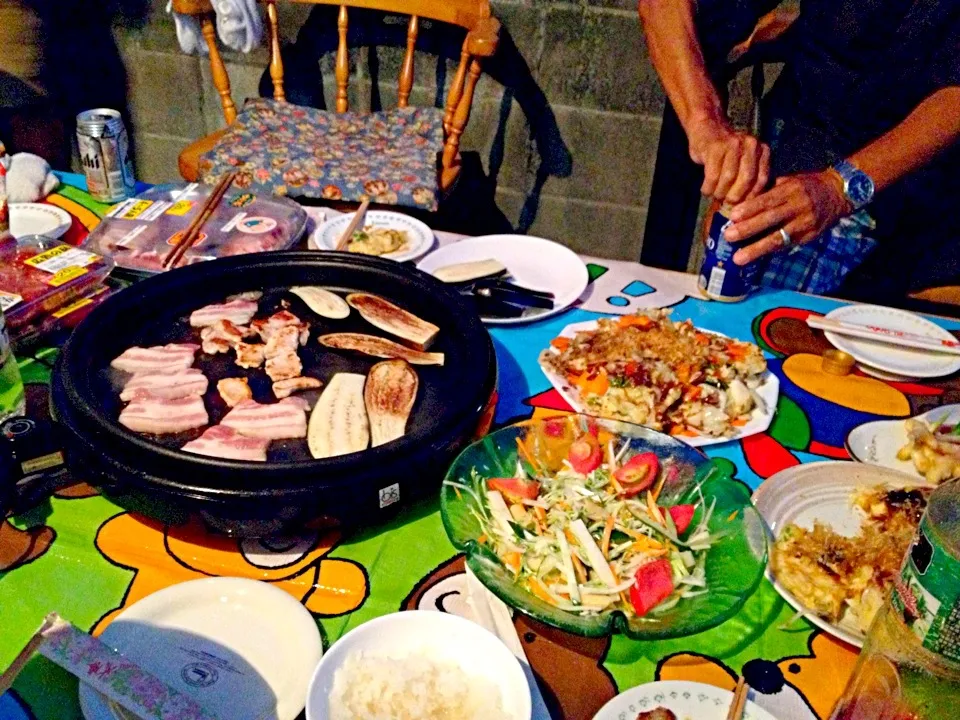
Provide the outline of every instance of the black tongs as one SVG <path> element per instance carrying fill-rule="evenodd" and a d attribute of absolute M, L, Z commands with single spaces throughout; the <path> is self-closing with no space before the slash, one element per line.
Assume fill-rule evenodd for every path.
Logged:
<path fill-rule="evenodd" d="M 548 292 L 535 290 L 517 285 L 502 279 L 483 279 L 475 282 L 462 290 L 479 298 L 530 308 L 554 309 L 555 295 Z"/>

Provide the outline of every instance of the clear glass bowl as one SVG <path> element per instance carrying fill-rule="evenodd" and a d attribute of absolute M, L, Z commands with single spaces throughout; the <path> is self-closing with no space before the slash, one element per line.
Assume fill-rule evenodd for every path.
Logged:
<path fill-rule="evenodd" d="M 654 451 L 662 461 L 671 458 L 681 471 L 665 483 L 659 501 L 663 506 L 699 501 L 698 485 L 707 504 L 717 501 L 708 528 L 720 537 L 708 552 L 705 567 L 709 593 L 683 600 L 663 614 L 629 618 L 622 610 L 614 609 L 586 616 L 554 607 L 516 583 L 512 573 L 489 548 L 477 541 L 483 530 L 474 514 L 477 498 L 444 483 L 441 494 L 441 515 L 447 534 L 455 546 L 466 554 L 467 564 L 486 587 L 511 607 L 551 625 L 582 636 L 593 637 L 622 633 L 634 639 L 674 638 L 697 633 L 717 626 L 735 614 L 761 582 L 767 561 L 767 536 L 762 519 L 751 503 L 748 487 L 730 477 L 727 464 L 707 459 L 702 453 L 672 437 L 641 426 L 578 415 L 525 421 L 497 430 L 465 449 L 449 469 L 447 480 L 469 485 L 474 469 L 482 478 L 511 477 L 516 467 L 519 439 L 544 468 L 558 469 L 572 441 L 594 422 L 602 433 L 610 433 L 617 448 L 628 439 L 634 452 Z M 701 507 L 693 522 L 699 522 Z"/>

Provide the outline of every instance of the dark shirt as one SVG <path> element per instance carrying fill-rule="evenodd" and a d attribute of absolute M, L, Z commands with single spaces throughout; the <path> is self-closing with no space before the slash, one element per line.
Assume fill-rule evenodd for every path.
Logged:
<path fill-rule="evenodd" d="M 781 40 L 784 69 L 762 103 L 763 136 L 772 146 L 772 167 L 775 175 L 821 170 L 850 155 L 899 124 L 918 104 L 938 89 L 960 85 L 960 0 L 800 0 L 801 14 Z M 881 244 L 870 260 L 870 278 L 858 283 L 886 283 L 893 294 L 925 286 L 960 282 L 960 214 L 954 209 L 960 196 L 960 144 L 956 144 L 928 165 L 878 194 L 868 210 L 878 223 L 876 235 Z M 759 17 L 778 4 L 777 0 L 701 0 L 698 9 L 698 25 L 708 63 L 720 63 L 727 50 L 748 35 Z"/>

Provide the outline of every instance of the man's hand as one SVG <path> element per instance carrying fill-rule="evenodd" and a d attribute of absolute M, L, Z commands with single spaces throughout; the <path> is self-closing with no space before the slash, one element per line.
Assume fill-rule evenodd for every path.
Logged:
<path fill-rule="evenodd" d="M 770 148 L 750 134 L 734 130 L 729 124 L 722 120 L 711 119 L 689 123 L 688 136 L 691 159 L 704 167 L 704 181 L 700 192 L 723 202 L 738 203 L 763 191 L 769 179 Z"/>
<path fill-rule="evenodd" d="M 785 243 L 780 231 L 781 227 L 788 233 L 793 244 L 803 244 L 814 240 L 853 209 L 844 194 L 841 178 L 828 171 L 778 178 L 773 188 L 734 207 L 730 213 L 731 225 L 726 229 L 725 238 L 732 243 L 763 235 L 761 239 L 736 252 L 733 258 L 735 265 L 745 265 L 765 255 L 781 249 Z"/>

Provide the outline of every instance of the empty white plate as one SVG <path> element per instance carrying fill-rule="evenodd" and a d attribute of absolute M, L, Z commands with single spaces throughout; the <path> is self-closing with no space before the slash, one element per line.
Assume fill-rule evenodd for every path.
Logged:
<path fill-rule="evenodd" d="M 948 375 L 960 370 L 960 356 L 926 351 L 900 348 L 890 344 L 846 336 L 826 331 L 826 338 L 837 348 L 848 353 L 860 362 L 886 372 L 908 377 L 919 378 L 938 377 Z M 850 305 L 835 309 L 825 316 L 829 319 L 865 325 L 872 325 L 924 335 L 940 340 L 957 340 L 954 336 L 936 324 L 918 315 L 899 309 L 870 305 Z"/>
<path fill-rule="evenodd" d="M 417 259 L 430 250 L 435 240 L 432 230 L 421 221 L 399 212 L 372 210 L 367 212 L 364 221 L 364 226 L 372 226 L 398 230 L 407 233 L 407 244 L 399 250 L 382 256 L 398 262 L 404 262 Z M 341 236 L 353 218 L 354 213 L 336 216 L 322 224 L 309 236 L 308 245 L 309 249 L 334 250 Z"/>
<path fill-rule="evenodd" d="M 11 203 L 9 207 L 10 211 L 10 231 L 15 238 L 31 235 L 41 235 L 53 239 L 59 238 L 70 228 L 72 221 L 71 216 L 61 208 L 52 205 L 41 203 Z"/>
<path fill-rule="evenodd" d="M 120 613 L 101 635 L 102 640 L 175 689 L 189 695 L 219 718 L 238 720 L 294 720 L 304 708 L 304 701 L 311 674 L 322 655 L 322 639 L 312 615 L 290 595 L 267 583 L 241 578 L 207 578 L 174 585 L 146 597 Z M 114 720 L 107 699 L 81 682 L 80 701 L 86 720 Z"/>
<path fill-rule="evenodd" d="M 806 529 L 812 529 L 815 520 L 827 525 L 837 533 L 849 537 L 857 534 L 861 526 L 861 514 L 851 503 L 852 496 L 859 487 L 884 486 L 895 488 L 929 486 L 925 480 L 885 467 L 857 463 L 828 461 L 800 465 L 783 470 L 765 481 L 753 494 L 753 501 L 774 537 L 778 537 L 785 527 L 794 523 Z M 766 574 L 779 594 L 809 621 L 826 632 L 856 647 L 861 647 L 865 637 L 853 621 L 842 620 L 836 624 L 831 623 L 804 607 L 794 595 L 779 583 L 768 564 Z"/>
<path fill-rule="evenodd" d="M 708 684 L 689 681 L 656 681 L 627 690 L 606 703 L 592 720 L 635 720 L 640 713 L 651 711 L 659 707 L 672 711 L 679 720 L 725 720 L 733 700 L 733 692 Z M 778 720 L 748 699 L 743 716 L 747 720 Z"/>
<path fill-rule="evenodd" d="M 519 318 L 483 318 L 484 322 L 492 324 L 517 324 L 543 319 L 559 313 L 571 306 L 582 296 L 589 282 L 589 274 L 583 261 L 570 249 L 553 241 L 531 236 L 504 234 L 469 238 L 447 245 L 430 254 L 417 265 L 419 269 L 431 274 L 441 268 L 457 264 L 495 258 L 507 268 L 512 282 L 522 287 L 554 293 L 555 301 L 553 310 L 532 309 Z"/>

